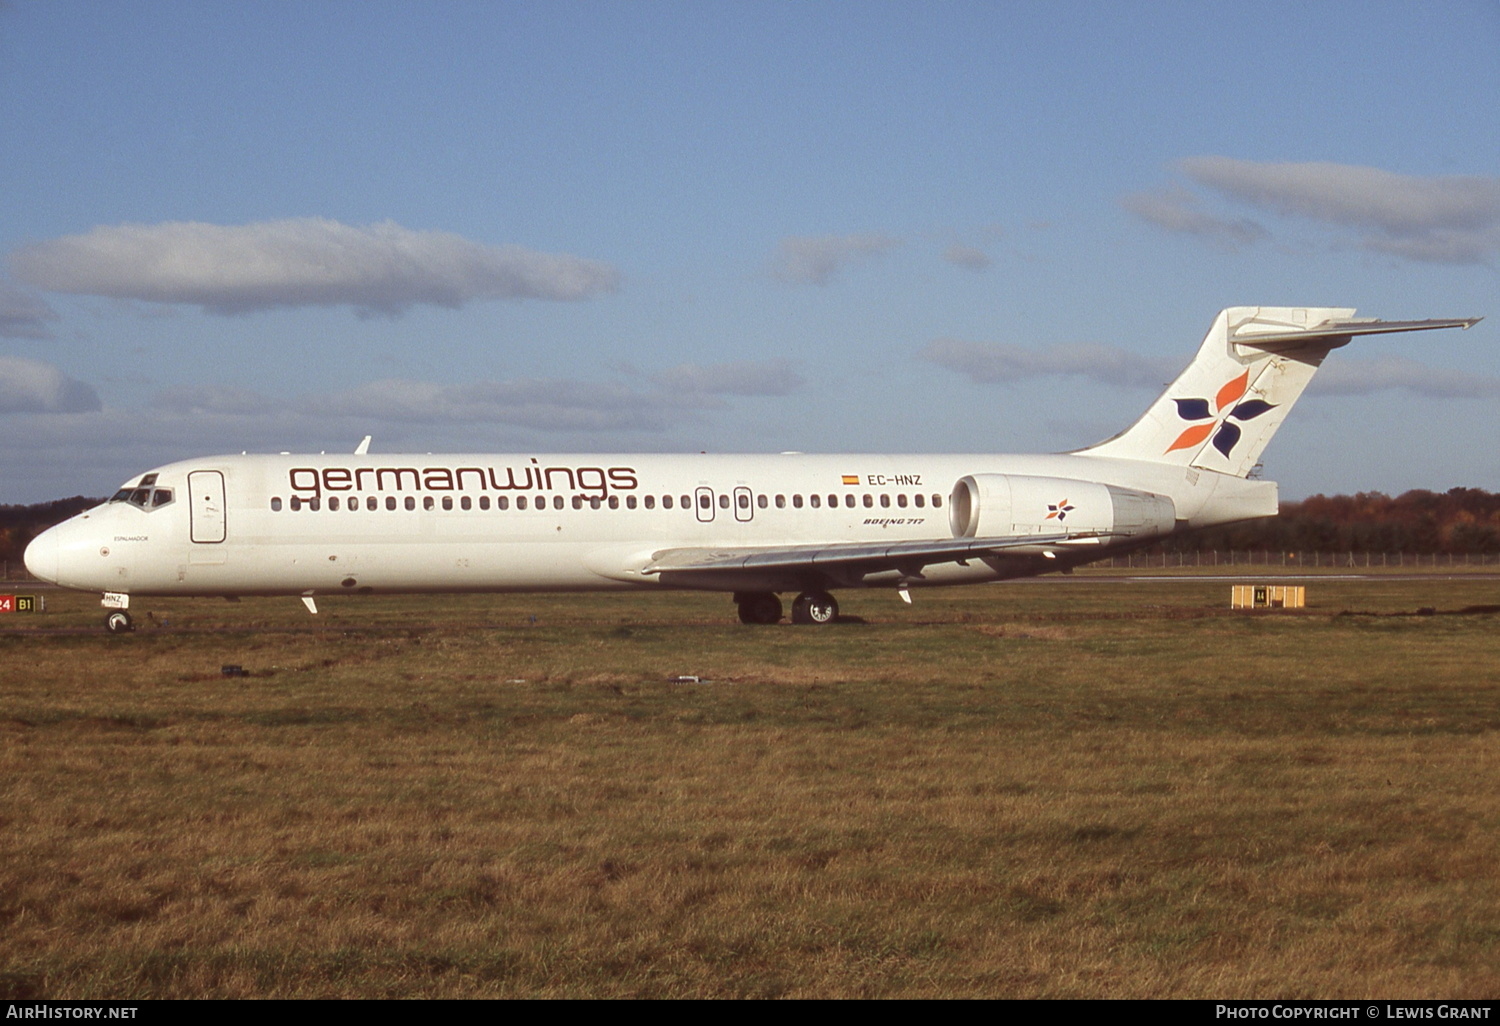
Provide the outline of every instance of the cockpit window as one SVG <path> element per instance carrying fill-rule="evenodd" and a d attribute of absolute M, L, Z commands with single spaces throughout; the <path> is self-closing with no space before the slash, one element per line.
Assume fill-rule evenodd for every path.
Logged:
<path fill-rule="evenodd" d="M 108 502 L 126 502 L 143 510 L 149 511 L 172 503 L 174 499 L 173 489 L 153 487 L 157 478 L 157 474 L 149 474 L 142 478 L 141 483 L 132 488 L 124 488 L 115 493 Z"/>

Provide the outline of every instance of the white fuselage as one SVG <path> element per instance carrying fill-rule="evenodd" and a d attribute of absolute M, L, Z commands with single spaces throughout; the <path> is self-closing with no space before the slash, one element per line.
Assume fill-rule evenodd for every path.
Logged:
<path fill-rule="evenodd" d="M 27 551 L 27 566 L 38 576 L 67 587 L 133 595 L 211 595 L 538 591 L 681 587 L 731 591 L 953 584 L 1027 575 L 1086 562 L 1169 531 L 1275 514 L 1276 486 L 1189 467 L 1078 455 L 392 455 L 245 455 L 212 457 L 169 464 L 126 486 L 116 498 L 47 531 Z M 650 570 L 655 556 L 666 551 L 764 548 L 951 539 L 962 530 L 949 519 L 956 482 L 980 474 L 1033 480 L 1029 494 L 1047 500 L 984 525 L 986 531 L 1020 536 L 1078 529 L 1080 537 L 1011 558 L 956 560 L 929 565 L 917 580 L 890 571 L 817 581 L 809 568 L 750 573 L 661 573 Z M 1167 520 L 1145 534 L 1113 534 L 1097 508 L 1105 486 L 1161 497 Z"/>

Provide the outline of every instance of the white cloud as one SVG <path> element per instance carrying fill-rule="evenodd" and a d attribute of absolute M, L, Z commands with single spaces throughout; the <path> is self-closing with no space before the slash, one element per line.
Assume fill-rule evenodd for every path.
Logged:
<path fill-rule="evenodd" d="M 827 285 L 837 273 L 852 262 L 876 256 L 902 244 L 900 240 L 881 234 L 872 233 L 837 236 L 789 237 L 780 241 L 771 272 L 773 277 L 789 283 Z"/>
<path fill-rule="evenodd" d="M 779 359 L 764 361 L 742 361 L 708 365 L 682 364 L 653 377 L 663 389 L 671 393 L 723 394 L 749 396 L 780 396 L 789 394 L 802 386 L 803 382 L 793 369 L 790 360 Z"/>
<path fill-rule="evenodd" d="M 678 399 L 669 403 L 662 393 L 637 390 L 621 384 L 538 379 L 516 379 L 456 385 L 391 379 L 371 382 L 328 396 L 307 396 L 298 400 L 297 407 L 306 414 L 362 417 L 366 419 L 429 422 L 497 423 L 560 432 L 633 430 L 658 431 L 679 420 L 695 406 Z"/>
<path fill-rule="evenodd" d="M 564 254 L 539 253 L 516 246 L 484 246 L 448 232 L 410 230 L 389 221 L 360 228 L 317 217 L 232 226 L 187 222 L 96 227 L 87 233 L 34 243 L 14 251 L 8 259 L 13 275 L 42 290 L 162 303 L 194 304 L 216 313 L 237 313 L 281 307 L 350 305 L 362 313 L 395 314 L 420 303 L 454 308 L 474 300 L 521 299 L 581 300 L 618 288 L 619 273 L 607 264 Z"/>
<path fill-rule="evenodd" d="M 91 387 L 68 377 L 53 365 L 21 357 L 0 356 L 0 414 L 29 413 L 82 413 L 102 409 L 99 398 Z"/>
<path fill-rule="evenodd" d="M 788 361 L 774 360 L 705 365 L 683 364 L 651 377 L 649 387 L 635 387 L 625 383 L 546 379 L 513 379 L 453 385 L 411 380 L 391 379 L 369 382 L 333 395 L 300 397 L 294 405 L 303 414 L 419 422 L 497 423 L 546 431 L 662 431 L 704 409 L 724 406 L 721 395 L 785 395 L 802 384 Z"/>
<path fill-rule="evenodd" d="M 167 388 L 153 397 L 151 404 L 154 409 L 181 415 L 213 415 L 250 416 L 275 412 L 286 408 L 287 404 L 282 401 L 270 398 L 248 389 L 219 385 L 178 385 Z"/>
<path fill-rule="evenodd" d="M 981 271 L 991 266 L 992 260 L 983 250 L 967 245 L 955 243 L 947 247 L 943 255 L 943 259 L 957 266 L 976 271 Z"/>
<path fill-rule="evenodd" d="M 1257 242 L 1268 234 L 1257 222 L 1244 219 L 1229 220 L 1216 217 L 1203 211 L 1196 196 L 1178 184 L 1168 190 L 1152 193 L 1134 193 L 1121 198 L 1120 203 L 1129 212 L 1168 231 L 1195 235 L 1232 248 Z"/>
<path fill-rule="evenodd" d="M 46 322 L 58 320 L 58 314 L 43 300 L 27 291 L 19 289 L 4 280 L 0 280 L 0 337 L 21 338 L 37 340 L 49 340 L 56 336 L 46 326 Z"/>
<path fill-rule="evenodd" d="M 979 343 L 941 337 L 930 342 L 919 352 L 920 358 L 967 376 L 977 384 L 997 384 L 1047 376 L 1076 376 L 1112 385 L 1159 388 L 1174 378 L 1177 367 L 1165 360 L 1148 358 L 1121 348 L 1085 343 L 1061 344 L 1041 349 L 1032 349 L 1006 343 Z"/>
<path fill-rule="evenodd" d="M 1285 217 L 1297 218 L 1351 233 L 1353 246 L 1418 262 L 1483 263 L 1500 253 L 1500 176 L 1408 176 L 1376 168 L 1325 162 L 1265 163 L 1212 155 L 1186 158 L 1177 166 L 1192 182 L 1227 199 Z M 1133 194 L 1121 200 L 1126 209 L 1163 228 L 1235 243 L 1253 242 L 1265 233 L 1255 222 L 1229 220 L 1202 211 L 1200 197 L 1179 185 L 1165 192 Z"/>
<path fill-rule="evenodd" d="M 1500 378 L 1426 366 L 1404 357 L 1384 356 L 1373 358 L 1348 357 L 1341 354 L 1322 367 L 1309 386 L 1309 391 L 1331 395 L 1365 395 L 1386 389 L 1400 389 L 1435 398 L 1500 398 Z"/>

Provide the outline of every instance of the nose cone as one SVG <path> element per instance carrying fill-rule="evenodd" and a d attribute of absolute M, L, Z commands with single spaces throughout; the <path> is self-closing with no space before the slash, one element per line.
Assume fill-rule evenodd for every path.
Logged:
<path fill-rule="evenodd" d="M 36 578 L 52 583 L 58 583 L 58 570 L 60 545 L 60 533 L 57 526 L 46 530 L 36 537 L 27 547 L 24 554 L 24 560 L 27 570 Z"/>

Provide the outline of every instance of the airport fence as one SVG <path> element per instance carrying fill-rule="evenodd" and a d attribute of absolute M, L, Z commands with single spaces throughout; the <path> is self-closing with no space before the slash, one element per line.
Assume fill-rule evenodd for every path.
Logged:
<path fill-rule="evenodd" d="M 1273 567 L 1323 569 L 1500 567 L 1500 553 L 1394 553 L 1359 551 L 1335 552 L 1283 552 L 1267 550 L 1237 551 L 1205 551 L 1139 552 L 1111 557 L 1095 562 L 1092 566 L 1126 569 L 1161 569 L 1197 567 Z"/>

